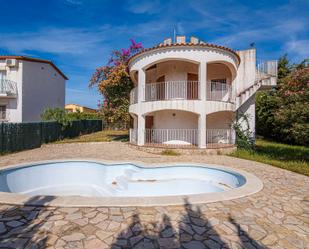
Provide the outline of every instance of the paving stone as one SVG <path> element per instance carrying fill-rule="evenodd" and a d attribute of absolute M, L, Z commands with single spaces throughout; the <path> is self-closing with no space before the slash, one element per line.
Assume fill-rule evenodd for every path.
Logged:
<path fill-rule="evenodd" d="M 62 237 L 61 239 L 68 242 L 75 241 L 83 240 L 85 237 L 85 235 L 81 233 L 72 233 L 74 234 L 67 235 Z"/>
<path fill-rule="evenodd" d="M 182 244 L 184 245 L 182 246 L 187 249 L 205 249 L 206 247 L 202 242 L 198 241 L 191 241 L 187 243 Z"/>
<path fill-rule="evenodd" d="M 103 242 L 97 239 L 90 239 L 92 240 L 88 240 L 84 242 L 85 248 L 86 249 L 107 249 L 110 247 Z"/>
<path fill-rule="evenodd" d="M 0 234 L 6 232 L 7 230 L 3 222 L 0 222 Z"/>
<path fill-rule="evenodd" d="M 15 228 L 23 225 L 24 223 L 21 222 L 17 220 L 11 220 L 13 221 L 6 222 L 6 224 L 7 226 Z"/>
<path fill-rule="evenodd" d="M 220 249 L 221 247 L 221 245 L 217 242 L 211 239 L 209 239 L 204 242 L 206 246 L 212 249 Z"/>

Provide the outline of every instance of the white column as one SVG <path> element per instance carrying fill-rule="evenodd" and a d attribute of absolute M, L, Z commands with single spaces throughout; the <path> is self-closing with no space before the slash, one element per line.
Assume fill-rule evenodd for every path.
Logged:
<path fill-rule="evenodd" d="M 145 142 L 145 117 L 143 115 L 139 115 L 138 118 L 138 135 L 137 133 L 138 139 L 137 143 L 139 146 L 143 146 Z"/>
<path fill-rule="evenodd" d="M 199 65 L 199 84 L 200 82 L 199 95 L 200 99 L 205 101 L 206 99 L 206 92 L 207 74 L 207 62 L 205 61 L 201 61 Z"/>
<path fill-rule="evenodd" d="M 199 117 L 198 118 L 198 147 L 201 148 L 206 148 L 206 113 L 200 113 Z"/>
<path fill-rule="evenodd" d="M 145 73 L 143 69 L 139 69 L 138 74 L 138 103 L 140 103 L 145 100 L 144 99 L 145 93 L 144 95 L 145 87 L 146 77 Z"/>

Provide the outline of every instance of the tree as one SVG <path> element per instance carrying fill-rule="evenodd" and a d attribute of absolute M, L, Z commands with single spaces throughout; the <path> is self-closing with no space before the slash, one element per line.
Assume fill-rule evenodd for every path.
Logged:
<path fill-rule="evenodd" d="M 278 108 L 274 116 L 275 126 L 275 132 L 279 134 L 279 139 L 286 142 L 296 144 L 309 145 L 309 67 L 301 68 L 303 67 L 298 67 L 289 75 L 283 79 L 282 84 L 278 91 Z"/>
<path fill-rule="evenodd" d="M 267 138 L 270 138 L 281 142 L 304 145 L 308 145 L 309 141 L 309 87 L 309 73 L 308 60 L 304 60 L 300 63 L 291 65 L 290 64 L 286 55 L 285 55 L 279 59 L 278 68 L 278 84 L 277 88 L 270 91 L 262 91 L 256 94 L 256 110 L 257 134 L 262 135 Z"/>
<path fill-rule="evenodd" d="M 99 91 L 102 95 L 104 100 L 103 105 L 100 104 L 100 111 L 105 121 L 110 124 L 115 124 L 119 123 L 127 127 L 130 121 L 130 117 L 128 112 L 130 92 L 134 85 L 130 77 L 128 69 L 128 62 L 129 58 L 135 54 L 143 49 L 141 43 L 137 43 L 132 39 L 130 39 L 131 43 L 130 47 L 127 49 L 115 50 L 112 54 L 110 59 L 107 64 L 107 65 L 97 68 L 95 72 L 90 80 L 90 86 L 97 86 Z"/>

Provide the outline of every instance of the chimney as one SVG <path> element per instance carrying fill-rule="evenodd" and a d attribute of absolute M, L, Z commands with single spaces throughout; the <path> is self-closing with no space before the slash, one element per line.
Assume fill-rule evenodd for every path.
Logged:
<path fill-rule="evenodd" d="M 186 37 L 184 36 L 176 36 L 176 43 L 178 43 L 182 44 L 186 43 Z"/>
<path fill-rule="evenodd" d="M 163 43 L 165 45 L 171 45 L 172 43 L 172 39 L 170 38 L 166 38 Z"/>
<path fill-rule="evenodd" d="M 190 43 L 194 44 L 198 44 L 199 43 L 199 39 L 193 36 L 191 36 L 190 39 Z"/>

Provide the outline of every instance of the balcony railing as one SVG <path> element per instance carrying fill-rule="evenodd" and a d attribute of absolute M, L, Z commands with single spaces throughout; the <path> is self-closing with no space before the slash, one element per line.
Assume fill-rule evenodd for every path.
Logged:
<path fill-rule="evenodd" d="M 145 143 L 146 145 L 176 147 L 183 147 L 192 146 L 194 147 L 198 145 L 198 136 L 199 132 L 198 129 L 145 129 Z M 234 133 L 232 129 L 206 129 L 206 144 L 207 148 L 218 148 L 230 146 L 235 144 L 235 138 Z M 135 132 L 131 135 L 134 136 Z M 132 142 L 134 139 L 132 136 Z M 137 132 L 135 136 L 137 137 Z"/>
<path fill-rule="evenodd" d="M 146 129 L 145 132 L 145 144 L 149 145 L 153 145 L 158 144 L 169 146 L 196 146 L 198 141 L 198 130 L 196 129 Z"/>
<path fill-rule="evenodd" d="M 277 75 L 278 61 L 276 60 L 272 60 L 268 61 L 260 61 L 257 65 L 256 71 L 257 73 L 257 80 L 259 80 L 268 76 L 268 77 L 270 76 L 277 77 Z"/>
<path fill-rule="evenodd" d="M 231 145 L 235 144 L 235 138 L 234 133 L 232 129 L 207 129 L 206 132 L 206 140 L 207 148 L 212 148 L 223 147 L 227 145 Z"/>
<path fill-rule="evenodd" d="M 206 98 L 207 100 L 218 101 L 231 102 L 232 100 L 232 88 L 230 84 L 220 82 L 216 82 L 212 81 L 213 82 L 207 82 L 206 91 L 207 91 Z"/>
<path fill-rule="evenodd" d="M 168 82 L 151 83 L 145 84 L 144 99 L 146 101 L 174 100 L 184 99 L 187 100 L 195 100 L 199 99 L 199 93 L 200 83 L 197 81 L 166 81 Z M 233 102 L 232 92 L 232 88 L 231 84 L 224 83 L 211 81 L 206 83 L 206 99 L 209 100 L 214 101 Z M 138 102 L 138 87 L 136 87 L 130 91 L 130 104 L 134 104 Z"/>
<path fill-rule="evenodd" d="M 4 96 L 8 97 L 12 96 L 16 96 L 17 94 L 17 83 L 13 81 L 4 79 L 0 80 L 0 96 L 4 95 Z"/>
<path fill-rule="evenodd" d="M 167 82 L 150 83 L 146 84 L 145 87 L 145 101 L 171 100 L 182 99 L 186 99 L 191 100 L 200 98 L 199 97 L 199 82 L 197 81 L 165 81 Z"/>
<path fill-rule="evenodd" d="M 133 105 L 131 104 L 136 104 L 138 101 L 138 87 L 136 87 L 132 89 L 130 93 L 130 104 Z"/>
<path fill-rule="evenodd" d="M 137 130 L 138 129 L 130 129 L 129 133 L 130 137 L 130 143 L 137 144 L 137 140 L 138 138 L 137 133 L 138 135 Z"/>

